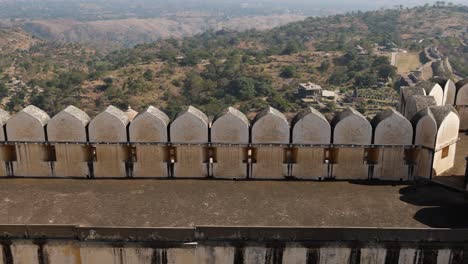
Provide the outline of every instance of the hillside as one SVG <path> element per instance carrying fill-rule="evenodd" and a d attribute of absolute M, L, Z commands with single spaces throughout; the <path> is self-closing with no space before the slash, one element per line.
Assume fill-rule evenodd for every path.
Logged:
<path fill-rule="evenodd" d="M 260 16 L 254 16 L 227 18 L 223 15 L 219 15 L 207 13 L 184 12 L 155 18 L 133 18 L 106 20 L 88 21 L 80 21 L 65 19 L 36 20 L 20 23 L 20 26 L 27 32 L 35 36 L 51 41 L 56 41 L 87 44 L 103 50 L 108 50 L 125 47 L 132 47 L 137 44 L 152 42 L 160 39 L 173 38 L 180 38 L 195 35 L 211 29 L 218 30 L 225 28 L 240 31 L 254 28 L 264 30 L 296 21 L 304 19 L 304 16 L 297 14 L 276 14 Z"/>
<path fill-rule="evenodd" d="M 292 112 L 311 104 L 325 112 L 350 105 L 369 115 L 385 106 L 394 105 L 398 97 L 398 92 L 393 86 L 397 79 L 397 69 L 391 65 L 391 54 L 393 50 L 404 50 L 411 54 L 417 54 L 429 45 L 438 45 L 443 53 L 449 57 L 455 70 L 462 72 L 468 70 L 466 42 L 467 37 L 468 6 L 425 6 L 413 8 L 358 12 L 321 18 L 310 18 L 266 31 L 249 30 L 245 32 L 238 32 L 227 29 L 209 31 L 190 37 L 179 39 L 172 38 L 141 45 L 128 49 L 120 49 L 106 55 L 79 44 L 65 44 L 43 41 L 34 44 L 28 49 L 5 53 L 0 58 L 1 71 L 0 91 L 5 107 L 11 111 L 19 110 L 24 105 L 33 103 L 54 114 L 69 104 L 74 104 L 93 114 L 110 103 L 125 109 L 129 104 L 138 111 L 151 104 L 161 108 L 171 115 L 175 114 L 182 105 L 194 104 L 212 116 L 228 105 L 236 106 L 246 113 L 254 112 L 267 105 L 271 105 L 285 112 Z M 295 94 L 299 82 L 314 81 L 324 88 L 336 92 L 338 98 L 337 102 L 326 100 L 306 102 Z"/>

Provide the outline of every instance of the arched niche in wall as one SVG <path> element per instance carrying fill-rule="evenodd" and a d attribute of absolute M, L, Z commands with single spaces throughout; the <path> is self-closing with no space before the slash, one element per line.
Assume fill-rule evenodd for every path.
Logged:
<path fill-rule="evenodd" d="M 167 131 L 170 120 L 166 114 L 153 106 L 150 106 L 143 112 L 134 117 L 129 127 L 129 138 L 136 150 L 136 155 L 133 168 L 133 177 L 168 177 L 168 170 L 167 165 L 165 162 L 165 146 L 159 143 L 164 143 L 168 141 L 168 133 Z M 148 143 L 157 143 L 155 144 L 146 144 Z"/>
<path fill-rule="evenodd" d="M 174 167 L 174 177 L 206 177 L 208 174 L 205 157 L 206 157 L 206 146 L 197 144 L 204 144 L 208 142 L 209 138 L 208 132 L 209 128 L 209 119 L 203 112 L 193 106 L 189 106 L 182 110 L 177 116 L 170 126 L 170 135 L 171 141 L 176 147 L 176 157 Z"/>
<path fill-rule="evenodd" d="M 242 112 L 232 107 L 228 107 L 219 115 L 215 119 L 211 127 L 211 140 L 216 151 L 216 162 L 213 167 L 213 176 L 217 178 L 245 178 L 247 175 L 247 164 L 244 163 L 245 157 L 245 148 L 249 141 L 249 120 Z"/>
<path fill-rule="evenodd" d="M 62 177 L 85 177 L 89 175 L 87 162 L 89 161 L 89 151 L 85 147 L 84 143 L 87 143 L 87 126 L 90 121 L 90 117 L 83 111 L 73 106 L 68 106 L 68 107 L 53 117 L 48 123 L 47 128 L 48 137 L 49 141 L 54 142 L 55 155 L 56 159 L 54 169 L 56 175 Z M 63 144 L 59 142 L 82 142 L 82 144 Z"/>

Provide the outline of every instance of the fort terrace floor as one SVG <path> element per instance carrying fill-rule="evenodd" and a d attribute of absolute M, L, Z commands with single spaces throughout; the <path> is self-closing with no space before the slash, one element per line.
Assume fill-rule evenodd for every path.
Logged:
<path fill-rule="evenodd" d="M 354 182 L 248 181 L 184 180 L 103 180 L 1 179 L 0 184 L 0 224 L 68 224 L 90 226 L 184 227 L 207 225 L 238 226 L 288 226 L 337 227 L 341 226 L 354 227 L 414 227 L 418 228 L 439 227 L 457 228 L 468 227 L 468 203 L 461 192 L 456 192 L 431 183 L 420 183 L 413 185 L 375 185 Z"/>

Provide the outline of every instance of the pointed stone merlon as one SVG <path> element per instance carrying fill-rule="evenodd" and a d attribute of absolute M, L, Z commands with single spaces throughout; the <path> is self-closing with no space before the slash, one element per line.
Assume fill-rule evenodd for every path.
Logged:
<path fill-rule="evenodd" d="M 168 135 L 167 130 L 170 120 L 168 116 L 163 112 L 157 108 L 150 106 L 143 112 L 139 114 L 134 118 L 129 127 L 129 137 L 131 142 L 168 142 Z"/>
<path fill-rule="evenodd" d="M 109 106 L 105 111 L 99 114 L 93 119 L 91 121 L 88 128 L 89 134 L 89 140 L 92 142 L 127 142 L 127 125 L 129 124 L 129 120 L 127 116 L 124 112 L 117 108 L 113 106 Z"/>
<path fill-rule="evenodd" d="M 430 110 L 432 113 L 437 124 L 438 129 L 435 147 L 436 151 L 434 157 L 433 168 L 435 175 L 439 175 L 446 171 L 454 166 L 455 161 L 456 147 L 456 142 L 458 139 L 458 133 L 460 125 L 460 120 L 458 114 L 455 109 L 451 106 L 445 106 L 431 107 Z"/>
<path fill-rule="evenodd" d="M 383 111 L 379 113 L 375 116 L 371 122 L 374 132 L 373 143 L 377 145 L 411 145 L 413 140 L 413 128 L 409 120 L 408 120 L 402 115 L 394 109 L 390 108 Z"/>
<path fill-rule="evenodd" d="M 47 126 L 48 140 L 52 142 L 87 142 L 87 133 L 86 128 L 89 123 L 91 119 L 85 112 L 74 106 L 68 106 L 68 107 L 56 115 L 49 121 Z"/>
<path fill-rule="evenodd" d="M 9 119 L 6 124 L 7 137 L 9 141 L 40 142 L 46 142 L 47 138 L 45 131 L 45 127 L 49 120 L 50 119 L 47 113 L 32 105 L 27 107 Z M 15 176 L 43 177 L 54 176 L 50 168 L 49 160 L 50 156 L 48 155 L 47 148 L 42 144 L 19 143 L 15 145 L 15 160 L 12 162 L 13 172 Z"/>
<path fill-rule="evenodd" d="M 136 149 L 136 159 L 133 165 L 133 177 L 168 177 L 168 172 L 167 165 L 164 160 L 165 152 L 164 146 L 158 145 L 138 144 L 143 142 L 150 143 L 166 143 L 168 140 L 168 134 L 167 129 L 170 121 L 167 115 L 158 109 L 152 106 L 150 106 L 143 112 L 137 115 L 130 124 L 129 131 L 129 137 L 131 142 L 133 142 Z"/>
<path fill-rule="evenodd" d="M 436 77 L 435 76 L 434 81 L 436 83 L 442 88 L 443 92 L 443 98 L 441 106 L 442 105 L 448 105 L 452 106 L 455 104 L 456 90 L 456 86 L 455 84 L 452 80 L 444 78 Z"/>
<path fill-rule="evenodd" d="M 46 136 L 44 128 L 50 119 L 49 115 L 42 110 L 34 106 L 30 105 L 19 112 L 9 119 L 6 124 L 6 128 L 7 136 L 9 141 L 46 141 Z"/>
<path fill-rule="evenodd" d="M 330 144 L 331 140 L 331 127 L 329 123 L 325 117 L 318 111 L 312 107 L 308 107 L 300 113 L 296 115 L 292 122 L 293 129 L 292 136 L 292 144 Z"/>
<path fill-rule="evenodd" d="M 371 144 L 372 138 L 372 129 L 371 125 L 365 117 L 360 113 L 356 110 L 352 108 L 349 108 L 337 114 L 332 120 L 331 124 L 333 131 L 333 144 L 346 144 L 367 145 Z"/>
<path fill-rule="evenodd" d="M 170 126 L 170 132 L 171 142 L 188 143 L 204 143 L 208 142 L 208 134 L 209 120 L 207 116 L 201 111 L 193 106 L 189 106 L 180 112 Z"/>
<path fill-rule="evenodd" d="M 207 143 L 209 139 L 208 130 L 209 132 L 209 121 L 207 116 L 201 111 L 192 106 L 189 106 L 182 110 L 170 126 L 170 137 L 172 143 L 188 143 L 190 144 Z M 174 165 L 174 177 L 206 177 L 208 174 L 205 157 L 205 147 L 198 145 L 183 145 L 177 146 L 176 153 L 176 161 Z"/>
<path fill-rule="evenodd" d="M 373 144 L 378 145 L 379 148 L 374 148 L 371 158 L 374 166 L 373 173 L 373 177 L 377 179 L 390 180 L 408 180 L 408 166 L 405 160 L 405 146 L 411 145 L 413 140 L 413 128 L 410 122 L 393 108 L 390 108 L 378 113 L 371 122 L 374 131 Z M 392 147 L 380 147 L 383 145 L 392 145 Z"/>
<path fill-rule="evenodd" d="M 233 107 L 229 107 L 222 112 L 214 121 L 211 128 L 211 143 L 219 143 L 248 144 L 249 140 L 249 121 L 245 115 Z M 247 166 L 244 162 L 245 158 L 243 145 L 220 145 L 216 147 L 216 162 L 213 166 L 213 176 L 217 178 L 246 178 Z"/>
<path fill-rule="evenodd" d="M 249 120 L 243 113 L 233 107 L 229 107 L 223 111 L 221 115 L 216 118 L 212 125 L 211 130 L 211 142 L 216 143 L 232 143 L 247 144 L 249 141 Z"/>
<path fill-rule="evenodd" d="M 92 119 L 88 127 L 89 135 L 89 141 L 97 143 L 122 143 L 127 142 L 127 125 L 129 124 L 129 120 L 126 114 L 119 109 L 113 106 L 109 106 L 106 110 Z M 126 172 L 125 161 L 129 160 L 129 151 L 125 145 L 117 145 L 97 144 L 95 147 L 95 161 L 93 165 L 94 175 L 96 178 L 109 177 L 124 177 L 128 176 Z"/>
<path fill-rule="evenodd" d="M 257 114 L 253 122 L 252 129 L 252 143 L 256 144 L 257 143 L 266 144 L 270 143 L 275 144 L 288 144 L 290 136 L 290 129 L 289 124 L 285 116 L 280 112 L 272 107 L 268 107 L 268 108 L 264 110 Z"/>
<path fill-rule="evenodd" d="M 292 144 L 322 144 L 326 145 L 331 143 L 331 126 L 325 117 L 319 112 L 313 108 L 309 107 L 296 115 L 292 122 L 293 129 L 292 136 Z M 308 179 L 313 179 L 326 178 L 327 174 L 327 164 L 324 163 L 324 148 L 314 147 L 296 147 L 296 158 L 293 170 L 293 176 L 297 178 Z"/>
<path fill-rule="evenodd" d="M 258 114 L 253 121 L 252 130 L 252 144 L 289 144 L 290 136 L 290 129 L 289 124 L 285 116 L 281 112 L 271 107 L 269 107 Z M 284 178 L 287 174 L 287 166 L 284 162 L 285 149 L 281 146 L 256 146 L 256 163 L 253 164 L 252 173 L 252 178 L 258 178 L 265 179 L 269 178 L 278 179 Z"/>
<path fill-rule="evenodd" d="M 422 96 L 416 95 L 416 96 L 409 97 L 407 101 L 406 108 L 405 117 L 410 120 L 419 112 L 422 110 L 426 109 L 428 107 L 435 106 L 438 104 L 437 103 L 433 96 Z"/>
<path fill-rule="evenodd" d="M 460 120 L 460 130 L 467 131 L 468 129 L 468 78 L 466 78 L 462 80 L 458 82 L 457 81 L 456 88 L 457 92 L 456 93 L 456 98 L 455 102 L 456 108 L 459 114 Z"/>
<path fill-rule="evenodd" d="M 87 162 L 89 161 L 88 153 L 82 144 L 64 144 L 60 142 L 87 142 L 87 126 L 91 119 L 85 112 L 73 106 L 68 106 L 68 107 L 53 117 L 48 123 L 47 128 L 48 138 L 49 142 L 54 142 L 55 158 L 54 169 L 55 175 L 62 177 L 85 177 L 89 175 Z"/>
<path fill-rule="evenodd" d="M 364 116 L 353 108 L 349 108 L 339 113 L 332 119 L 331 126 L 333 130 L 333 144 L 356 145 L 370 145 L 372 140 L 372 129 L 371 125 Z M 362 147 L 355 148 L 351 147 L 344 147 L 339 149 L 337 157 L 333 157 L 334 164 L 332 177 L 339 179 L 364 179 L 368 177 L 368 167 L 364 160 L 365 156 L 365 149 Z"/>
<path fill-rule="evenodd" d="M 434 83 L 429 81 L 421 81 L 416 84 L 417 87 L 422 87 L 425 91 L 425 95 L 428 96 L 433 96 L 437 105 L 439 106 L 445 104 L 444 88 L 439 85 L 438 83 Z"/>
<path fill-rule="evenodd" d="M 10 114 L 6 111 L 2 109 L 0 109 L 0 123 L 2 130 L 0 133 L 0 141 L 6 141 L 7 139 L 6 134 L 5 136 L 4 128 L 7 122 L 10 118 Z"/>

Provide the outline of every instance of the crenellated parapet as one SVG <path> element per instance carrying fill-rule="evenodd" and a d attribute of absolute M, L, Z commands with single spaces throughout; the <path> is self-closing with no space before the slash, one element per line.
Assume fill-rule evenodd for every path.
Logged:
<path fill-rule="evenodd" d="M 29 106 L 13 116 L 4 111 L 0 111 L 0 122 L 4 127 L 0 152 L 1 161 L 0 176 L 38 177 L 141 178 L 196 178 L 283 179 L 287 178 L 308 179 L 335 179 L 339 180 L 360 179 L 411 180 L 417 177 L 431 178 L 432 172 L 439 174 L 453 166 L 459 123 L 459 113 L 450 105 L 436 106 L 431 99 L 414 107 L 418 110 L 410 121 L 394 109 L 387 109 L 377 115 L 370 121 L 355 109 L 349 108 L 338 113 L 329 121 L 318 111 L 309 107 L 297 114 L 290 123 L 284 114 L 269 106 L 251 121 L 237 109 L 230 107 L 211 120 L 201 111 L 191 106 L 184 108 L 172 122 L 165 113 L 151 106 L 139 114 L 132 112 L 132 117 L 114 106 L 110 106 L 92 119 L 80 109 L 70 106 L 51 118 L 45 112 L 34 106 Z M 411 102 L 414 96 L 406 96 L 406 102 Z M 463 87 L 457 90 L 459 96 L 464 92 Z"/>

